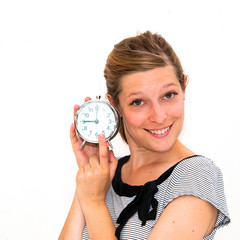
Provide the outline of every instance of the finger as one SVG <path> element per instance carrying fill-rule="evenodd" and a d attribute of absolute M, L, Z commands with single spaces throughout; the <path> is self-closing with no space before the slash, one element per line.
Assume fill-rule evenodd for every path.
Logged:
<path fill-rule="evenodd" d="M 82 177 L 82 175 L 85 171 L 84 167 L 81 167 L 78 169 L 77 176 L 78 179 Z"/>
<path fill-rule="evenodd" d="M 78 138 L 76 134 L 75 128 L 75 124 L 73 123 L 72 122 L 70 129 L 70 138 L 73 150 L 76 157 L 77 158 L 78 156 L 78 158 L 80 157 L 78 151 L 79 150 L 81 145 L 81 141 Z"/>
<path fill-rule="evenodd" d="M 73 114 L 74 120 L 75 118 L 75 116 L 77 111 L 80 107 L 80 106 L 76 104 L 74 107 Z M 90 97 L 86 97 L 85 100 L 85 102 L 89 101 L 92 99 Z"/>
<path fill-rule="evenodd" d="M 89 162 L 87 163 L 83 166 L 84 170 L 84 172 L 88 172 L 91 171 L 92 168 Z"/>
<path fill-rule="evenodd" d="M 99 159 L 97 155 L 91 155 L 89 158 L 89 163 L 91 167 L 91 168 L 95 168 L 95 169 L 99 167 Z"/>
<path fill-rule="evenodd" d="M 109 152 L 108 147 L 105 136 L 103 135 L 105 134 L 99 134 L 98 138 L 99 146 L 99 154 L 100 162 L 100 166 L 108 166 L 109 164 Z"/>
<path fill-rule="evenodd" d="M 92 99 L 90 97 L 86 97 L 85 100 L 85 102 L 90 101 Z"/>
<path fill-rule="evenodd" d="M 80 168 L 77 173 L 76 176 L 76 182 L 81 182 L 81 178 L 83 173 L 84 173 L 84 168 Z"/>
<path fill-rule="evenodd" d="M 72 146 L 73 151 L 75 155 L 79 168 L 84 166 L 88 161 L 87 157 L 84 154 L 80 149 L 82 142 L 82 140 L 78 138 L 76 134 L 75 127 L 74 123 L 71 124 L 70 133 L 70 138 Z"/>
<path fill-rule="evenodd" d="M 110 179 L 112 180 L 115 174 L 116 169 L 118 164 L 118 161 L 114 155 L 113 151 L 111 151 L 113 150 L 109 151 L 109 156 L 110 172 Z"/>
<path fill-rule="evenodd" d="M 113 150 L 110 150 L 109 153 L 109 163 L 112 163 L 117 164 L 118 162 L 118 161 L 113 152 Z"/>
<path fill-rule="evenodd" d="M 76 124 L 72 123 L 70 129 L 70 138 L 72 146 L 77 143 L 78 143 L 78 140 L 75 129 L 75 125 Z"/>
<path fill-rule="evenodd" d="M 74 107 L 73 112 L 73 117 L 75 121 L 75 117 L 76 113 L 80 106 L 76 104 Z"/>

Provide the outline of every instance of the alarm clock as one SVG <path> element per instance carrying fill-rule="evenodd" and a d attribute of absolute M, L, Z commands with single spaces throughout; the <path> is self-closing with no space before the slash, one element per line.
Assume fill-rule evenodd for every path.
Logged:
<path fill-rule="evenodd" d="M 111 148 L 113 148 L 110 140 L 114 138 L 117 134 L 119 130 L 120 126 L 120 116 L 117 109 L 112 105 L 108 101 L 100 100 L 100 96 L 99 99 L 93 100 L 88 101 L 81 105 L 77 111 L 75 115 L 75 128 L 77 133 L 79 137 L 83 139 L 83 142 L 81 146 L 81 150 L 87 142 L 94 144 L 98 144 L 98 135 L 102 133 L 105 137 L 109 144 Z"/>

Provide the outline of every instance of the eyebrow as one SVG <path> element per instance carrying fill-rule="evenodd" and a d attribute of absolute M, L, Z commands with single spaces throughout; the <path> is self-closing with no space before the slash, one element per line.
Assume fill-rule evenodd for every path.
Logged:
<path fill-rule="evenodd" d="M 134 92 L 127 96 L 128 97 L 130 97 L 136 95 L 140 95 L 144 93 L 143 91 L 138 91 L 140 92 Z"/>
<path fill-rule="evenodd" d="M 139 91 L 131 93 L 127 96 L 128 98 L 132 96 L 144 94 L 144 91 Z M 172 86 L 177 86 L 178 88 L 178 85 L 174 83 L 169 83 L 171 84 L 165 84 L 167 85 L 163 86 L 161 90 L 163 90 Z"/>

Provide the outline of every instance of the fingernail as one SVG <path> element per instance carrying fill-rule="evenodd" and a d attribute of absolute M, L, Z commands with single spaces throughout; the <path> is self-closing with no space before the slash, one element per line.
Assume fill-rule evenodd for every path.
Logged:
<path fill-rule="evenodd" d="M 90 97 L 86 97 L 85 100 L 85 102 L 90 101 L 92 99 Z"/>
<path fill-rule="evenodd" d="M 105 140 L 105 137 L 103 133 L 102 133 L 98 135 L 99 140 Z"/>

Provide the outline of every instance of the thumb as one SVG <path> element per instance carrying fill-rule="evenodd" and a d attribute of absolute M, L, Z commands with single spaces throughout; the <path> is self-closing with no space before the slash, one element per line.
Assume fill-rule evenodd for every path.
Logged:
<path fill-rule="evenodd" d="M 114 155 L 113 151 L 111 149 L 109 152 L 109 162 L 110 178 L 112 182 L 113 176 L 114 178 L 115 173 L 118 163 L 118 161 Z"/>

